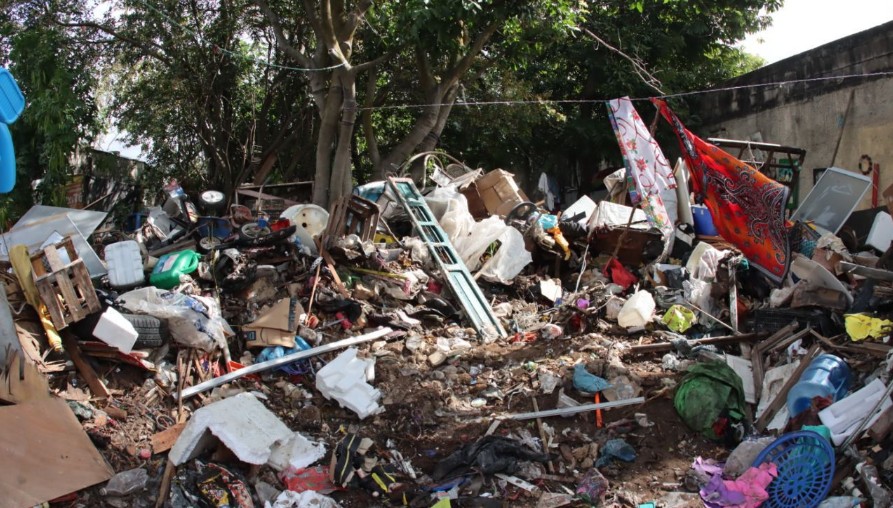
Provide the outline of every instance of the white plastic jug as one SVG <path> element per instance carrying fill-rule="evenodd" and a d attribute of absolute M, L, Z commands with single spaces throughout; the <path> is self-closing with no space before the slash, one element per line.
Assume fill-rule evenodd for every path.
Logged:
<path fill-rule="evenodd" d="M 628 328 L 642 327 L 651 320 L 656 306 L 653 298 L 651 294 L 644 290 L 640 290 L 630 297 L 623 306 L 618 315 L 618 324 L 623 327 Z"/>
<path fill-rule="evenodd" d="M 105 247 L 105 259 L 108 266 L 109 283 L 113 288 L 122 289 L 131 288 L 145 283 L 145 277 L 141 255 L 138 243 L 132 240 L 113 243 Z"/>

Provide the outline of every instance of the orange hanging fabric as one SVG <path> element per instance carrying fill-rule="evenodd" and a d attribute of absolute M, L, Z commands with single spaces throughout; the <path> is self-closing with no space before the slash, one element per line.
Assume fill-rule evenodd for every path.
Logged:
<path fill-rule="evenodd" d="M 740 250 L 751 263 L 776 282 L 780 282 L 786 275 L 790 262 L 787 222 L 784 215 L 789 189 L 717 147 L 699 138 L 687 130 L 663 100 L 651 99 L 664 118 L 670 123 L 679 140 L 683 156 L 691 173 L 691 185 L 699 200 L 706 205 L 721 236 Z"/>

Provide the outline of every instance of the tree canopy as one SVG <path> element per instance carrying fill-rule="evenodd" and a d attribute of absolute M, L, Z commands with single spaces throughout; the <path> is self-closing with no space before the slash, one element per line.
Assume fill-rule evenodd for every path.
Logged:
<path fill-rule="evenodd" d="M 398 171 L 415 152 L 442 148 L 476 166 L 501 167 L 529 175 L 542 170 L 572 175 L 566 184 L 581 184 L 604 161 L 618 158 L 601 100 L 626 95 L 641 97 L 704 88 L 749 69 L 755 63 L 732 44 L 769 22 L 768 14 L 780 7 L 780 0 L 601 0 L 544 0 L 532 3 L 503 0 L 396 0 L 374 3 L 370 0 L 115 0 L 88 7 L 82 0 L 34 0 L 21 3 L 3 22 L 2 54 L 25 89 L 29 104 L 24 125 L 42 125 L 39 132 L 18 134 L 16 142 L 37 145 L 35 163 L 22 165 L 30 179 L 64 177 L 64 170 L 50 159 L 95 135 L 100 118 L 116 122 L 133 141 L 144 146 L 156 178 L 177 177 L 197 186 L 230 192 L 241 183 L 303 179 L 314 180 L 314 202 L 324 205 L 349 191 L 356 183 Z M 24 55 L 28 37 L 40 42 L 46 53 Z M 50 66 L 54 71 L 34 81 L 34 68 Z M 513 104 L 474 105 L 483 101 Z"/>

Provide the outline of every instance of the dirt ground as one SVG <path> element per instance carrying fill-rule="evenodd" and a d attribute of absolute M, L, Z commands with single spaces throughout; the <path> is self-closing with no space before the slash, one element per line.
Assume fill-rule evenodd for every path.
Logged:
<path fill-rule="evenodd" d="M 589 371 L 602 376 L 625 375 L 640 386 L 645 403 L 603 411 L 601 427 L 597 426 L 595 413 L 589 412 L 569 417 L 550 417 L 542 420 L 552 436 L 550 453 L 554 470 L 540 469 L 549 478 L 530 481 L 546 492 L 571 493 L 596 456 L 576 458 L 591 442 L 601 446 L 609 439 L 622 438 L 634 447 L 638 457 L 631 463 L 617 461 L 599 469 L 610 483 L 605 506 L 633 506 L 652 501 L 664 506 L 686 506 L 686 498 L 674 497 L 673 492 L 685 492 L 684 477 L 695 457 L 722 459 L 729 451 L 685 427 L 672 404 L 672 386 L 682 375 L 662 368 L 659 353 L 636 357 L 622 353 L 627 345 L 640 342 L 641 337 L 609 336 L 591 333 L 570 338 L 511 343 L 478 344 L 435 368 L 430 365 L 423 354 L 415 353 L 405 347 L 405 337 L 360 348 L 376 359 L 374 386 L 382 392 L 383 412 L 361 421 L 350 411 L 322 398 L 309 377 L 265 374 L 261 383 L 241 380 L 229 386 L 265 394 L 266 404 L 292 429 L 326 443 L 329 454 L 346 429 L 376 442 L 370 454 L 387 458 L 390 449 L 399 451 L 417 472 L 420 484 L 426 482 L 438 461 L 464 445 L 481 438 L 499 415 L 532 411 L 535 396 L 540 410 L 557 408 L 559 389 L 581 403 L 593 402 L 572 388 L 572 366 L 579 361 L 586 362 Z M 129 414 L 123 421 L 112 418 L 84 422 L 86 430 L 116 471 L 146 466 L 152 480 L 131 506 L 148 506 L 156 500 L 165 454 L 155 455 L 145 461 L 139 452 L 149 449 L 149 437 L 172 424 L 177 406 L 168 399 L 151 406 L 144 404 L 143 373 L 130 366 L 118 366 L 110 388 L 120 393 L 114 404 Z M 504 506 L 536 506 L 536 499 L 520 488 L 486 480 L 477 495 L 489 493 Z M 378 506 L 383 503 L 359 486 L 331 494 L 346 507 Z M 540 443 L 536 421 L 503 420 L 493 434 L 516 437 L 530 434 Z M 84 492 L 78 501 L 59 506 L 119 506 L 118 500 L 100 497 L 94 488 Z M 540 388 L 539 373 L 547 371 L 561 378 L 556 389 L 547 394 Z M 294 397 L 295 390 L 281 388 L 283 379 L 305 389 L 313 398 Z M 264 468 L 258 477 L 280 488 L 272 470 Z M 464 495 L 454 506 L 479 506 L 478 501 Z M 336 355 L 332 354 L 314 359 L 317 368 Z M 235 471 L 248 475 L 246 468 L 231 463 Z M 471 405 L 476 398 L 487 402 L 481 408 Z M 429 342 L 437 339 L 431 334 L 423 339 Z M 417 483 L 406 479 L 412 489 Z"/>

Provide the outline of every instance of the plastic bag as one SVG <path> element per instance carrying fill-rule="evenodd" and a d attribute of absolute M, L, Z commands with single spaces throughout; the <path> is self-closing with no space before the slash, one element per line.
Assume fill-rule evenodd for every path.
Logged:
<path fill-rule="evenodd" d="M 227 348 L 226 338 L 235 334 L 220 314 L 218 303 L 213 299 L 176 293 L 149 286 L 128 292 L 120 296 L 117 302 L 129 312 L 154 316 L 167 322 L 172 337 L 180 344 L 210 352 L 217 348 Z"/>

